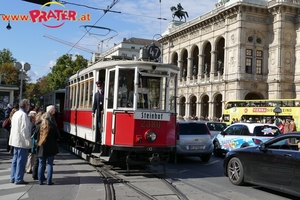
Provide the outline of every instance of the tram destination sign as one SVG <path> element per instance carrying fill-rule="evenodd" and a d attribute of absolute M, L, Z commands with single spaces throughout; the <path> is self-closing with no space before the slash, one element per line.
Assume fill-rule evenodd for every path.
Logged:
<path fill-rule="evenodd" d="M 166 113 L 152 112 L 148 112 L 136 111 L 134 114 L 134 119 L 146 120 L 150 120 L 165 121 L 169 121 L 170 119 L 170 113 Z"/>

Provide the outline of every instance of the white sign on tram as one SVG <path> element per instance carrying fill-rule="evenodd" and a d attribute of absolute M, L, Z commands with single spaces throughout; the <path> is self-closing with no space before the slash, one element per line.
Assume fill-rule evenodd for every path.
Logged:
<path fill-rule="evenodd" d="M 134 114 L 134 119 L 147 120 L 152 120 L 165 121 L 169 121 L 170 119 L 170 113 L 164 113 L 154 112 L 150 112 L 136 111 Z"/>

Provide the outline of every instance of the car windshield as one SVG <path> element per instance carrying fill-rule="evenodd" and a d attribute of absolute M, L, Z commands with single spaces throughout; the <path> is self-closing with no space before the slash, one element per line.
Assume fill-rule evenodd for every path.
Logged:
<path fill-rule="evenodd" d="M 211 122 L 207 123 L 207 125 L 211 132 L 212 131 L 223 131 L 226 127 L 227 125 L 224 123 L 214 123 L 212 122 L 210 123 Z"/>
<path fill-rule="evenodd" d="M 282 133 L 280 131 L 277 127 L 273 126 L 258 126 L 254 128 L 254 135 L 257 136 L 276 136 Z"/>
<path fill-rule="evenodd" d="M 189 123 L 185 124 L 179 124 L 179 131 L 180 135 L 205 135 L 210 134 L 205 124 L 192 123 Z"/>

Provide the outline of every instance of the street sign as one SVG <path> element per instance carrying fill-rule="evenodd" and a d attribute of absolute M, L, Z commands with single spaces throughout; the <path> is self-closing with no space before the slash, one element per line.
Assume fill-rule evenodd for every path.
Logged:
<path fill-rule="evenodd" d="M 159 58 L 161 54 L 160 48 L 154 45 L 151 45 L 148 50 L 148 53 L 151 60 L 153 60 Z"/>

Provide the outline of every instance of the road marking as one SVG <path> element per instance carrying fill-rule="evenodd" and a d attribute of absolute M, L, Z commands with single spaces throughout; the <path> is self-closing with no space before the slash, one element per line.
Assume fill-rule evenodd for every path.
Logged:
<path fill-rule="evenodd" d="M 20 185 L 22 184 L 18 185 L 17 185 L 13 183 L 8 183 L 6 184 L 1 184 L 0 191 L 2 190 L 15 188 L 22 187 L 27 186 L 25 185 Z"/>
<path fill-rule="evenodd" d="M 1 177 L 0 175 L 0 180 L 6 180 L 10 181 L 10 175 L 2 175 Z"/>
<path fill-rule="evenodd" d="M 216 163 L 220 161 L 219 160 L 215 160 L 217 161 L 210 162 L 204 165 L 211 165 Z"/>
<path fill-rule="evenodd" d="M 12 170 L 9 168 L 5 169 L 0 169 L 0 173 L 5 172 L 10 172 Z"/>
<path fill-rule="evenodd" d="M 0 196 L 0 200 L 16 199 L 28 199 L 29 197 L 27 191 L 25 191 L 23 192 L 15 193 L 7 195 Z"/>

